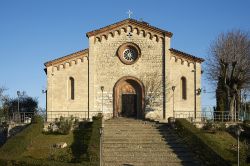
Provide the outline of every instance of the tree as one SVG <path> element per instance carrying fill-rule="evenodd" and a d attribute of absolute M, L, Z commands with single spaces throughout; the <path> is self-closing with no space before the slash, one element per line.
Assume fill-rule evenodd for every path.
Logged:
<path fill-rule="evenodd" d="M 19 106 L 20 110 L 18 111 L 23 112 L 30 112 L 32 113 L 37 111 L 38 109 L 38 102 L 36 98 L 33 98 L 29 96 L 25 95 L 25 96 L 20 97 L 19 102 Z M 11 99 L 7 101 L 6 101 L 5 105 L 7 106 L 10 111 L 15 112 L 18 110 L 18 98 L 15 98 Z"/>
<path fill-rule="evenodd" d="M 144 85 L 145 95 L 145 105 L 148 106 L 153 107 L 153 103 L 154 103 L 156 99 L 162 95 L 162 83 L 161 79 L 157 79 L 159 78 L 157 73 L 149 74 L 148 73 L 144 75 L 140 77 L 140 78 Z"/>
<path fill-rule="evenodd" d="M 6 117 L 7 113 L 7 111 L 5 105 L 6 101 L 10 100 L 9 99 L 9 97 L 3 93 L 7 90 L 5 87 L 0 87 L 0 117 L 4 117 L 2 116 Z"/>
<path fill-rule="evenodd" d="M 2 108 L 4 101 L 6 97 L 6 95 L 4 95 L 4 93 L 6 90 L 6 88 L 4 87 L 0 87 L 0 108 Z"/>
<path fill-rule="evenodd" d="M 240 91 L 243 89 L 250 89 L 250 39 L 248 33 L 244 32 L 240 30 L 234 30 L 227 33 L 223 33 L 219 35 L 217 39 L 212 44 L 210 48 L 210 55 L 207 61 L 207 73 L 209 79 L 216 82 L 217 86 L 216 94 L 217 104 L 223 105 L 224 103 L 223 109 L 229 110 L 230 114 L 232 117 L 235 109 L 235 105 L 237 105 L 237 110 L 239 110 L 240 96 Z"/>

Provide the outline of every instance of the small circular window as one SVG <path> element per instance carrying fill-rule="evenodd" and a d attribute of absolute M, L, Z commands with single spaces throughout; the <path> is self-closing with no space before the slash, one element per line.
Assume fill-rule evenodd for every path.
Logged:
<path fill-rule="evenodd" d="M 121 45 L 118 50 L 118 56 L 123 63 L 129 65 L 130 65 L 136 62 L 138 59 L 140 55 L 140 50 L 138 46 L 136 44 L 132 43 L 126 43 L 122 45 Z"/>
<path fill-rule="evenodd" d="M 123 53 L 123 58 L 127 61 L 131 62 L 136 60 L 137 58 L 137 52 L 133 49 L 128 48 L 130 49 L 125 49 Z"/>

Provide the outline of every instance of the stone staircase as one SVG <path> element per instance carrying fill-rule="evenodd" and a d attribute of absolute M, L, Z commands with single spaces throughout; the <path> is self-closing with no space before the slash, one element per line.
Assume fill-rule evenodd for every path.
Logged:
<path fill-rule="evenodd" d="M 172 129 L 168 125 L 164 124 L 158 124 L 151 122 L 126 118 L 115 118 L 104 122 L 103 150 L 103 166 L 170 166 L 189 165 L 191 166 L 200 165 L 197 160 L 191 152 L 185 146 L 182 139 L 178 137 Z"/>

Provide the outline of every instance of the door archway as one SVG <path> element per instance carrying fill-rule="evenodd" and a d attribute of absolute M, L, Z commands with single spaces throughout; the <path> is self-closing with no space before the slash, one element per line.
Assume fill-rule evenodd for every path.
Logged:
<path fill-rule="evenodd" d="M 125 76 L 118 80 L 114 86 L 113 93 L 114 109 L 113 116 L 116 117 L 122 116 L 127 117 L 140 118 L 144 118 L 144 96 L 145 96 L 143 83 L 138 79 L 134 77 L 130 76 Z"/>

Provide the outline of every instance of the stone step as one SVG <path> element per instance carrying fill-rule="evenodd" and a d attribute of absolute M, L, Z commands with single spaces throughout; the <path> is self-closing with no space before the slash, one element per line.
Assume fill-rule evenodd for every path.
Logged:
<path fill-rule="evenodd" d="M 139 138 L 143 137 L 150 138 L 156 138 L 154 137 L 160 138 L 160 137 L 162 138 L 166 136 L 162 134 L 152 133 L 146 133 L 148 134 L 140 133 L 136 133 L 132 134 L 128 133 L 123 132 L 125 133 L 102 133 L 105 135 L 102 135 L 106 138 L 112 138 L 110 137 L 120 138 L 125 138 L 123 137 L 132 138 Z M 176 136 L 172 135 L 170 136 L 173 138 L 177 138 Z"/>
<path fill-rule="evenodd" d="M 133 143 L 131 142 L 138 143 L 157 143 L 158 140 L 160 144 L 161 142 L 162 144 L 162 142 L 170 144 L 181 143 L 183 143 L 183 140 L 180 138 L 175 137 L 177 138 L 172 137 L 174 138 L 155 137 L 137 137 L 139 138 L 133 137 L 124 137 L 126 138 L 122 137 L 104 137 L 103 140 L 104 143 Z"/>
<path fill-rule="evenodd" d="M 127 161 L 123 162 L 120 162 L 113 161 L 109 162 L 106 162 L 102 165 L 105 166 L 183 166 L 181 165 L 190 166 L 197 166 L 199 165 L 192 162 L 164 162 L 159 161 L 157 162 L 149 162 L 151 161 L 146 162 L 140 161 L 142 162 L 130 162 L 132 161 L 126 162 Z"/>
<path fill-rule="evenodd" d="M 187 162 L 191 162 L 193 161 L 192 157 L 188 156 L 183 156 L 177 157 L 179 156 L 173 156 L 169 155 L 169 156 L 164 155 L 160 156 L 152 155 L 143 155 L 137 154 L 139 155 L 129 155 L 123 156 L 125 155 L 117 156 L 107 156 L 103 155 L 103 161 L 106 162 L 114 161 L 119 162 L 119 161 L 136 162 L 142 162 L 140 161 L 147 162 L 180 162 L 184 161 Z"/>
<path fill-rule="evenodd" d="M 131 142 L 133 143 L 103 143 L 103 147 L 106 148 L 139 148 L 148 149 L 153 148 L 151 149 L 157 148 L 161 149 L 161 148 L 165 149 L 166 148 L 171 148 L 175 149 L 182 148 L 186 148 L 186 146 L 180 143 L 178 144 L 170 144 L 172 145 L 167 144 L 163 145 L 162 143 L 137 143 Z"/>
<path fill-rule="evenodd" d="M 105 137 L 113 136 L 116 137 L 139 137 L 143 136 L 148 137 L 154 137 L 158 136 L 163 137 L 173 138 L 177 138 L 179 137 L 175 134 L 159 133 L 154 133 L 146 132 L 148 133 L 142 132 L 135 133 L 121 132 L 104 132 L 103 135 Z"/>
<path fill-rule="evenodd" d="M 163 143 L 167 144 L 166 143 L 163 139 L 150 139 L 144 140 L 146 139 L 139 140 L 135 139 L 131 140 L 133 139 L 106 139 L 105 138 L 104 143 L 160 143 L 165 144 Z"/>
<path fill-rule="evenodd" d="M 171 151 L 179 152 L 183 152 L 187 151 L 187 149 L 186 147 L 182 145 L 183 146 L 179 146 L 175 145 L 174 147 L 166 145 L 157 144 L 157 145 L 150 146 L 136 145 L 132 145 L 132 146 L 128 144 L 127 145 L 126 147 L 122 147 L 116 146 L 111 147 L 104 144 L 103 145 L 104 149 L 103 149 L 105 152 L 110 151 L 117 151 L 115 152 L 123 151 L 148 151 L 152 152 L 152 151 L 156 152 L 167 151 L 173 152 Z"/>
<path fill-rule="evenodd" d="M 117 154 L 127 156 L 127 154 L 132 155 L 140 154 L 143 155 L 156 155 L 156 157 L 159 156 L 163 155 L 167 156 L 177 154 L 177 156 L 193 156 L 189 154 L 191 153 L 186 153 L 187 151 L 188 150 L 183 148 L 175 149 L 167 149 L 169 148 L 161 149 L 111 149 L 105 148 L 107 149 L 103 149 L 103 153 L 109 155 L 107 156 L 112 155 L 117 156 Z"/>
<path fill-rule="evenodd" d="M 104 166 L 126 166 L 164 166 L 173 165 L 171 166 L 184 165 L 193 166 L 200 165 L 194 162 L 194 156 L 188 150 L 183 141 L 168 125 L 149 122 L 141 120 L 130 119 L 126 118 L 119 118 L 106 121 L 104 125 L 103 144 L 103 160 Z"/>
<path fill-rule="evenodd" d="M 115 127 L 119 126 L 120 127 L 124 126 L 129 127 L 133 127 L 134 125 L 134 127 L 138 126 L 153 127 L 160 127 L 163 125 L 156 125 L 150 124 L 136 123 L 124 123 L 116 124 L 118 123 L 110 124 L 112 123 L 108 124 L 104 123 L 104 127 L 108 126 L 111 127 Z M 167 126 L 166 128 L 168 128 Z"/>
<path fill-rule="evenodd" d="M 123 128 L 104 128 L 104 132 L 111 133 L 109 132 L 114 133 L 116 133 L 121 132 L 119 133 L 126 132 L 131 133 L 131 134 L 139 132 L 140 133 L 151 133 L 149 132 L 154 133 L 172 133 L 174 132 L 170 132 L 167 130 L 152 129 L 138 128 L 125 129 Z"/>

